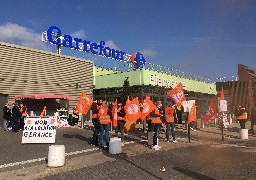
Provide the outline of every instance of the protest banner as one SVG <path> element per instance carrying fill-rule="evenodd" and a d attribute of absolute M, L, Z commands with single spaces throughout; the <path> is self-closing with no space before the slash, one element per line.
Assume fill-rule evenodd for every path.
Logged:
<path fill-rule="evenodd" d="M 56 133 L 57 120 L 56 117 L 40 118 L 35 118 L 29 117 L 31 118 L 25 118 L 24 123 L 25 123 L 23 133 L 22 139 L 22 143 L 55 143 Z"/>

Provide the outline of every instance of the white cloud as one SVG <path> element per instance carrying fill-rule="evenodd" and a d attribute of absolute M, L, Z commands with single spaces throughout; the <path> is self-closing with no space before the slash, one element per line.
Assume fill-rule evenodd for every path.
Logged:
<path fill-rule="evenodd" d="M 13 44 L 20 45 L 37 49 L 50 51 L 51 49 L 46 46 L 46 43 L 42 42 L 41 34 L 33 32 L 33 30 L 27 28 L 14 23 L 9 22 L 3 25 L 0 25 L 0 41 L 5 42 L 11 43 Z"/>
<path fill-rule="evenodd" d="M 84 29 L 82 29 L 80 30 L 75 32 L 70 35 L 74 38 L 77 37 L 78 38 L 85 39 L 86 38 L 86 34 Z"/>
<path fill-rule="evenodd" d="M 156 55 L 156 51 L 149 49 L 144 49 L 139 52 L 145 57 L 149 58 L 150 57 L 154 57 L 152 56 Z"/>
<path fill-rule="evenodd" d="M 107 42 L 106 40 L 106 46 L 112 48 L 110 49 L 121 50 L 112 40 L 108 40 Z"/>

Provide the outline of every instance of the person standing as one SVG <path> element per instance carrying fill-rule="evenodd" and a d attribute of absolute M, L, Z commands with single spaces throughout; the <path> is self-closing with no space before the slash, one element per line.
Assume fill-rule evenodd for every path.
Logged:
<path fill-rule="evenodd" d="M 182 117 L 184 110 L 184 108 L 181 104 L 180 106 L 174 106 L 176 107 L 175 111 L 176 111 L 177 118 L 177 122 L 178 124 L 182 124 Z"/>
<path fill-rule="evenodd" d="M 24 129 L 24 119 L 26 118 L 27 114 L 27 109 L 25 105 L 21 104 L 20 105 L 20 110 L 21 116 L 20 121 L 20 125 L 19 129 L 22 130 Z"/>
<path fill-rule="evenodd" d="M 121 134 L 121 138 L 122 146 L 124 145 L 124 126 L 126 122 L 125 117 L 126 114 L 125 113 L 124 106 L 122 102 L 121 101 L 118 105 L 117 112 L 117 124 L 116 133 L 118 133 L 118 129 L 119 130 Z"/>
<path fill-rule="evenodd" d="M 239 121 L 241 129 L 246 129 L 245 126 L 245 125 L 247 121 L 247 114 L 245 108 L 243 108 L 240 106 L 238 106 L 236 110 L 235 115 L 237 116 L 237 120 Z"/>
<path fill-rule="evenodd" d="M 97 146 L 99 145 L 98 141 L 99 127 L 99 117 L 98 115 L 100 106 L 98 106 L 96 101 L 94 101 L 91 107 L 92 113 L 92 120 L 94 131 L 93 130 L 93 135 L 91 143 L 92 146 Z"/>
<path fill-rule="evenodd" d="M 170 102 L 168 102 L 168 104 L 166 108 L 165 107 L 165 112 L 166 128 L 166 142 L 170 142 L 170 129 L 171 127 L 171 131 L 173 139 L 173 143 L 176 143 L 177 141 L 175 135 L 175 127 L 174 116 L 176 115 L 175 113 L 175 109 L 172 107 L 172 103 Z"/>
<path fill-rule="evenodd" d="M 8 129 L 9 122 L 11 118 L 11 111 L 8 106 L 8 103 L 5 103 L 5 105 L 3 109 L 3 115 L 4 127 L 4 131 L 7 131 Z"/>
<path fill-rule="evenodd" d="M 162 101 L 157 101 L 157 107 L 159 112 L 162 116 L 160 118 L 162 122 L 162 127 L 164 128 L 164 132 L 160 131 L 162 133 L 166 132 L 165 122 L 164 124 L 165 120 L 164 112 L 165 114 L 165 109 L 161 102 Z"/>
<path fill-rule="evenodd" d="M 20 111 L 18 105 L 18 103 L 15 103 L 12 109 L 12 116 L 13 120 L 12 131 L 15 132 L 19 132 L 18 127 L 18 123 L 20 119 Z"/>
<path fill-rule="evenodd" d="M 106 148 L 108 151 L 109 147 L 109 143 L 110 139 L 109 134 L 111 120 L 110 117 L 111 111 L 109 111 L 108 107 L 108 103 L 105 101 L 103 101 L 102 106 L 99 111 L 99 112 L 98 116 L 99 114 L 100 131 L 100 138 L 99 142 L 100 144 L 100 148 L 103 148 L 104 147 L 102 143 L 103 143 L 103 134 L 105 130 L 105 140 L 107 148 Z"/>
<path fill-rule="evenodd" d="M 159 134 L 159 130 L 162 123 L 161 118 L 162 116 L 159 111 L 157 107 L 155 105 L 155 109 L 150 113 L 151 122 L 152 126 L 152 130 L 154 131 L 153 140 L 153 144 L 152 149 L 157 150 L 159 150 L 160 147 L 157 144 L 157 142 Z"/>

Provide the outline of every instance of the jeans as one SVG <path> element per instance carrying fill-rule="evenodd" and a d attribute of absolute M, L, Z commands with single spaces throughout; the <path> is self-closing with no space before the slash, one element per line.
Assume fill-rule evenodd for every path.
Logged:
<path fill-rule="evenodd" d="M 125 121 L 121 120 L 118 120 L 117 123 L 117 127 L 115 133 L 119 133 L 118 132 L 119 129 L 121 133 L 121 142 L 124 142 L 124 129 Z"/>
<path fill-rule="evenodd" d="M 156 145 L 157 145 L 157 139 L 159 135 L 159 131 L 161 124 L 151 124 L 152 126 L 152 130 L 154 131 L 153 140 L 153 146 Z"/>
<path fill-rule="evenodd" d="M 93 133 L 92 142 L 91 143 L 95 145 L 99 144 L 98 143 L 98 137 L 100 124 L 99 123 L 99 119 L 97 118 L 93 118 L 92 120 L 94 129 Z"/>
<path fill-rule="evenodd" d="M 239 124 L 240 122 L 241 129 L 246 129 L 245 126 L 246 120 L 239 120 Z"/>
<path fill-rule="evenodd" d="M 110 123 L 108 124 L 100 124 L 100 142 L 99 142 L 101 146 L 103 142 L 103 135 L 105 129 L 105 137 L 106 145 L 109 146 L 110 137 L 109 136 Z"/>
<path fill-rule="evenodd" d="M 13 120 L 12 131 L 18 131 L 18 124 L 19 118 L 20 117 L 17 116 L 13 117 Z"/>
<path fill-rule="evenodd" d="M 167 122 L 166 125 L 166 138 L 168 142 L 170 140 L 169 136 L 170 138 L 170 128 L 171 126 L 171 131 L 173 139 L 174 142 L 176 140 L 175 135 L 175 123 L 173 122 Z"/>
<path fill-rule="evenodd" d="M 4 130 L 7 130 L 8 126 L 8 120 L 7 120 L 4 118 L 3 117 L 4 123 Z"/>

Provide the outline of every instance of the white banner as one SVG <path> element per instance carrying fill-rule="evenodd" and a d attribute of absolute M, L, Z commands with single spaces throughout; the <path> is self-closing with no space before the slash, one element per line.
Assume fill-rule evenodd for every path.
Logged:
<path fill-rule="evenodd" d="M 56 133 L 57 120 L 56 117 L 42 118 L 43 119 L 28 117 L 30 118 L 25 118 L 24 122 L 25 124 L 23 132 L 22 141 L 22 143 L 55 143 Z"/>
<path fill-rule="evenodd" d="M 225 100 L 220 100 L 219 108 L 219 112 L 226 112 L 227 110 L 227 101 Z"/>
<path fill-rule="evenodd" d="M 183 101 L 183 104 L 182 104 L 184 108 L 184 112 L 190 112 L 190 111 L 192 107 L 194 103 L 195 105 L 195 100 L 190 100 L 186 101 Z"/>

